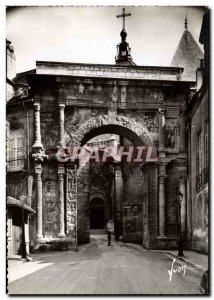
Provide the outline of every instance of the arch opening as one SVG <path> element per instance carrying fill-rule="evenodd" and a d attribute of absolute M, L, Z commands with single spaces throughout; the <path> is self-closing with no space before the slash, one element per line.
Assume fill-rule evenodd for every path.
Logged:
<path fill-rule="evenodd" d="M 103 199 L 99 197 L 96 197 L 92 199 L 90 203 L 90 229 L 104 229 L 105 225 L 105 205 Z"/>
<path fill-rule="evenodd" d="M 83 145 L 89 140 L 95 136 L 100 135 L 106 133 L 117 134 L 126 138 L 131 141 L 134 145 L 138 146 L 144 145 L 147 147 L 152 146 L 154 154 L 157 154 L 157 151 L 150 133 L 147 128 L 143 125 L 137 122 L 133 119 L 118 115 L 99 115 L 101 116 L 91 118 L 80 126 L 76 131 L 69 134 L 68 140 L 67 144 L 72 146 L 76 145 L 78 146 Z"/>
<path fill-rule="evenodd" d="M 127 128 L 123 127 L 119 125 L 112 125 L 108 124 L 110 125 L 106 125 L 95 128 L 86 133 L 83 138 L 81 142 L 81 146 L 85 145 L 88 141 L 97 136 L 104 134 L 116 134 L 124 138 L 126 138 L 134 145 L 144 145 L 144 143 L 140 137 L 135 133 L 131 130 Z"/>

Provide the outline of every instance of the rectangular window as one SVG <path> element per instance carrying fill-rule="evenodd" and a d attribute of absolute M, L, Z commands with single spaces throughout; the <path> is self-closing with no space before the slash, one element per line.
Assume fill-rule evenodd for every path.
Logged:
<path fill-rule="evenodd" d="M 7 156 L 7 160 L 8 164 L 7 163 L 8 169 L 8 171 L 12 171 L 21 170 L 24 168 L 25 150 L 24 140 L 23 137 L 13 137 L 8 140 Z"/>

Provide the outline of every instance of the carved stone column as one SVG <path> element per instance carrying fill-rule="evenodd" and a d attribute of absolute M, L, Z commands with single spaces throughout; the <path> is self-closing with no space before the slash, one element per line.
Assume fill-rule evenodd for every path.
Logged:
<path fill-rule="evenodd" d="M 64 144 L 64 114 L 65 104 L 59 104 L 59 124 L 60 128 L 59 135 L 59 142 L 61 145 Z"/>
<path fill-rule="evenodd" d="M 165 212 L 166 208 L 165 189 L 165 181 L 167 176 L 166 173 L 166 164 L 163 160 L 163 162 L 160 162 L 159 169 L 159 238 L 163 238 L 166 237 L 166 231 L 165 233 L 166 223 L 166 216 Z"/>
<path fill-rule="evenodd" d="M 185 150 L 186 148 L 186 122 L 185 115 L 186 109 L 185 107 L 181 107 L 180 110 L 179 117 L 180 133 L 180 150 Z"/>
<path fill-rule="evenodd" d="M 42 181 L 41 176 L 42 170 L 41 163 L 36 163 L 35 168 L 35 176 L 36 186 L 37 204 L 37 239 L 39 239 L 43 237 L 43 226 L 42 209 Z"/>
<path fill-rule="evenodd" d="M 115 166 L 115 182 L 114 205 L 114 211 L 115 229 L 115 236 L 118 235 L 118 238 L 122 233 L 122 226 L 121 213 L 123 206 L 123 193 L 122 189 L 123 185 L 122 171 L 120 166 Z"/>
<path fill-rule="evenodd" d="M 59 232 L 58 236 L 61 237 L 65 237 L 65 230 L 64 213 L 64 167 L 60 167 L 62 166 L 58 167 L 58 174 L 57 172 L 58 177 L 58 181 L 59 197 Z"/>
<path fill-rule="evenodd" d="M 159 150 L 164 149 L 165 145 L 165 109 L 163 108 L 159 108 Z"/>
<path fill-rule="evenodd" d="M 67 166 L 67 187 L 66 206 L 66 216 L 67 224 L 66 233 L 69 237 L 74 238 L 75 236 L 75 231 L 77 222 L 76 217 L 76 212 L 77 198 L 76 200 L 77 194 L 77 189 L 76 170 L 76 166 L 70 165 L 72 166 Z"/>
<path fill-rule="evenodd" d="M 175 148 L 178 149 L 179 149 L 179 125 L 178 123 L 175 127 Z"/>
<path fill-rule="evenodd" d="M 43 147 L 41 141 L 41 136 L 40 119 L 40 103 L 36 102 L 34 104 L 34 118 L 35 124 L 34 128 L 35 130 L 35 140 L 33 146 L 34 149 L 38 148 L 39 149 L 43 149 Z"/>
<path fill-rule="evenodd" d="M 42 208 L 42 181 L 41 177 L 42 169 L 41 161 L 42 163 L 44 159 L 47 158 L 47 155 L 45 155 L 43 150 L 40 148 L 38 148 L 36 153 L 32 154 L 33 159 L 34 157 L 35 167 L 35 174 L 36 188 L 37 206 L 37 238 L 39 239 L 43 237 L 43 227 Z"/>

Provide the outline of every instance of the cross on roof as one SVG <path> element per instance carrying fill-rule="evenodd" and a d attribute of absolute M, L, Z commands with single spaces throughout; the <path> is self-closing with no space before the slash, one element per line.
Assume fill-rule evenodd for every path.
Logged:
<path fill-rule="evenodd" d="M 125 18 L 132 15 L 130 14 L 132 13 L 129 13 L 125 14 L 125 8 L 123 8 L 123 14 L 115 16 L 118 18 L 121 18 L 122 16 L 123 20 L 123 29 L 125 29 Z"/>

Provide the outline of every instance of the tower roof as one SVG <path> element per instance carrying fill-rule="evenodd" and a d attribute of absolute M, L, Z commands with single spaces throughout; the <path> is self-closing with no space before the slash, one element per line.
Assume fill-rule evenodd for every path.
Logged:
<path fill-rule="evenodd" d="M 192 35 L 188 30 L 187 24 L 187 18 L 186 16 L 185 23 L 185 29 L 181 39 L 178 46 L 171 63 L 171 66 L 176 67 L 180 67 L 184 68 L 183 76 L 182 76 L 184 80 L 191 81 L 195 81 L 196 79 L 196 71 L 199 66 L 200 68 L 200 61 L 204 56 L 202 51 L 194 39 Z"/>

